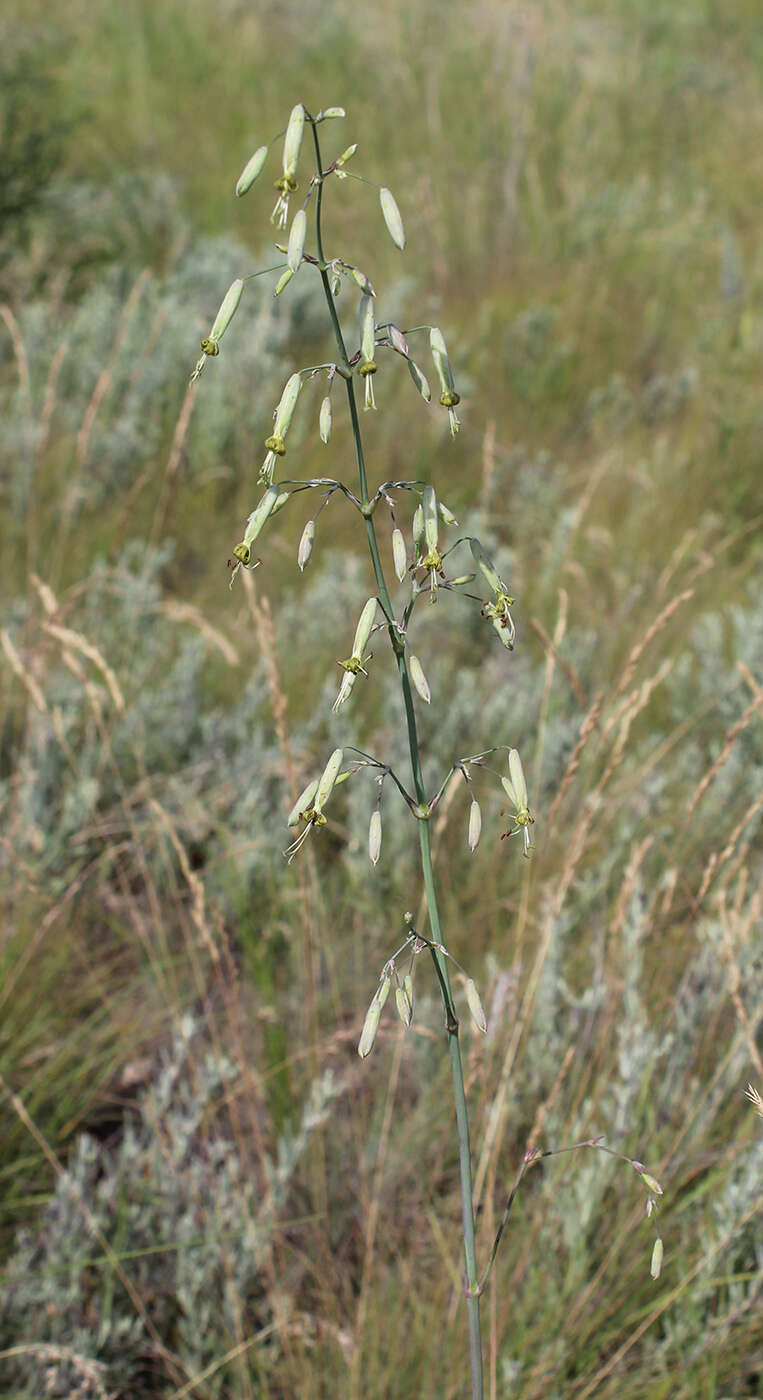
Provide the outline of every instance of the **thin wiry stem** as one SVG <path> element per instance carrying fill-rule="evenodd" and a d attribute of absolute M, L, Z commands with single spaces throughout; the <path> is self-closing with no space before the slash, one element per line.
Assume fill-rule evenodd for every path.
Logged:
<path fill-rule="evenodd" d="M 361 503 L 379 600 L 388 625 L 391 643 L 396 657 L 403 697 L 414 788 L 422 819 L 418 823 L 421 864 L 433 943 L 443 943 L 437 902 L 431 852 L 429 816 L 422 771 L 413 698 L 406 657 L 404 639 L 400 636 L 385 579 L 370 507 L 366 469 L 352 375 L 345 379 L 354 442 Z M 471 1158 L 467 1106 L 458 1030 L 446 959 L 438 949 L 432 947 L 431 952 L 443 998 L 452 1075 L 459 1149 L 462 1212 L 473 1400 L 483 1400 L 482 1348 L 479 1309 L 479 1283 L 476 1255 Z M 342 368 L 350 369 L 349 360 L 325 266 L 321 222 L 323 183 L 323 169 L 316 123 L 311 121 L 317 163 L 315 221 L 317 253 L 321 264 L 319 268 Z"/>

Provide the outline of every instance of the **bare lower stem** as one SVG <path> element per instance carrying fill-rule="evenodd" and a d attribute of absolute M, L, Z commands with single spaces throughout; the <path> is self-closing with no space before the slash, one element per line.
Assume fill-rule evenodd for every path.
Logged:
<path fill-rule="evenodd" d="M 425 887 L 432 941 L 443 943 L 434 880 L 427 804 L 419 751 L 415 712 L 404 642 L 398 631 L 385 579 L 372 517 L 366 510 L 369 504 L 367 478 L 353 381 L 351 376 L 345 380 L 359 477 L 360 500 L 379 599 L 389 627 L 389 635 L 397 661 L 403 697 L 414 788 L 422 819 L 418 822 L 422 873 Z M 458 1030 L 446 959 L 437 949 L 432 949 L 445 1010 L 458 1135 L 467 1301 L 473 1400 L 483 1400 L 482 1354 L 468 1118 Z M 321 276 L 342 367 L 349 368 L 348 357 L 327 274 L 321 267 Z M 322 166 L 317 129 L 313 121 L 312 126 L 317 164 L 316 231 L 317 252 L 321 263 L 325 264 L 321 230 Z"/>

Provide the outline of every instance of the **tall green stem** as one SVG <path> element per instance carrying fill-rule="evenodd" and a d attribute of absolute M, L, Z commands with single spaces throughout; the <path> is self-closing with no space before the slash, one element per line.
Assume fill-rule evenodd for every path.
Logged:
<path fill-rule="evenodd" d="M 429 815 L 420 757 L 415 712 L 404 641 L 398 630 L 383 571 L 373 519 L 368 509 L 369 499 L 366 469 L 352 375 L 345 379 L 358 471 L 361 503 L 378 596 L 388 624 L 390 638 L 397 662 L 403 696 L 413 782 L 421 818 L 418 823 L 421 862 L 432 940 L 436 945 L 443 942 L 437 902 L 431 851 Z M 473 1400 L 483 1400 L 483 1378 L 469 1127 L 458 1029 L 446 958 L 434 947 L 432 952 L 443 997 L 454 1093 L 459 1153 L 463 1231 L 467 1286 L 466 1290 L 469 1330 Z M 349 370 L 349 361 L 325 266 L 320 271 L 342 369 Z M 312 126 L 317 165 L 316 228 L 317 251 L 321 264 L 325 264 L 321 226 L 323 171 L 317 128 L 313 121 Z"/>

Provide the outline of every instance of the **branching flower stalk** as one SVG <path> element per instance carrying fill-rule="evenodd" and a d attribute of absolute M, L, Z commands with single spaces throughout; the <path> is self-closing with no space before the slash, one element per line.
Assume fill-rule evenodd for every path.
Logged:
<path fill-rule="evenodd" d="M 513 1195 L 510 1199 L 486 1269 L 480 1274 L 477 1263 L 469 1127 L 456 1005 L 449 967 L 455 968 L 473 1024 L 484 1033 L 488 1027 L 477 987 L 447 949 L 440 921 L 431 848 L 431 818 L 450 781 L 461 775 L 469 798 L 466 840 L 474 852 L 482 833 L 482 813 L 472 785 L 478 773 L 496 781 L 512 804 L 511 826 L 504 836 L 522 834 L 525 855 L 530 855 L 533 820 L 521 759 L 515 747 L 507 746 L 456 759 L 438 788 L 428 797 L 418 736 L 415 695 L 429 706 L 432 696 L 422 663 L 410 645 L 414 609 L 424 595 L 433 603 L 453 591 L 477 605 L 508 653 L 515 647 L 511 593 L 479 539 L 463 535 L 444 549 L 439 528 L 458 525 L 431 483 L 415 480 L 386 481 L 370 493 L 355 388 L 356 375 L 363 384 L 365 409 L 376 409 L 379 366 L 402 356 L 419 395 L 431 401 L 429 382 L 411 355 L 408 337 L 425 334 L 450 432 L 457 434 L 459 394 L 442 329 L 420 325 L 407 331 L 377 319 L 377 292 L 361 268 L 325 250 L 322 220 L 323 191 L 332 179 L 374 183 L 347 166 L 357 153 L 354 144 L 324 166 L 318 129 L 328 119 L 345 116 L 342 108 L 330 108 L 313 116 L 297 103 L 287 123 L 273 221 L 279 229 L 288 226 L 290 202 L 297 196 L 304 137 L 311 132 L 315 166 L 301 204 L 293 214 L 286 244 L 276 244 L 285 261 L 263 271 L 277 274 L 273 295 L 279 296 L 304 267 L 318 272 L 333 333 L 335 360 L 294 370 L 282 389 L 258 478 L 265 490 L 249 515 L 242 540 L 234 546 L 231 584 L 239 569 L 256 567 L 252 546 L 273 517 L 296 494 L 317 489 L 323 499 L 298 541 L 297 563 L 301 572 L 309 565 L 317 540 L 317 519 L 335 499 L 345 499 L 362 516 L 376 590 L 361 608 L 350 654 L 338 662 L 343 674 L 333 709 L 336 714 L 370 678 L 372 634 L 386 629 L 401 687 L 411 771 L 411 787 L 383 761 L 352 747 L 334 749 L 320 774 L 314 775 L 292 809 L 287 825 L 301 829 L 284 854 L 293 861 L 310 834 L 327 823 L 324 809 L 338 786 L 360 774 L 372 776 L 375 791 L 369 826 L 368 856 L 375 867 L 382 852 L 382 802 L 387 778 L 416 822 L 429 926 L 428 937 L 412 928 L 412 915 L 405 915 L 405 940 L 382 968 L 357 1047 L 363 1060 L 371 1053 L 390 989 L 400 1020 L 409 1027 L 414 1013 L 413 970 L 420 954 L 430 957 L 441 996 L 452 1078 L 459 1157 L 465 1277 L 473 1400 L 482 1400 L 483 1386 L 479 1299 L 490 1272 Z M 326 374 L 326 387 L 317 424 L 320 440 L 329 445 L 333 420 L 332 394 L 343 380 L 353 438 L 357 486 L 328 477 L 275 480 L 287 454 L 287 438 L 304 382 Z M 209 357 L 219 357 L 221 341 L 255 272 L 235 281 L 224 298 L 192 377 L 197 379 Z M 387 584 L 374 519 L 376 509 L 388 511 L 392 527 L 392 565 L 396 581 L 410 592 L 398 615 Z M 390 189 L 376 185 L 382 217 L 395 246 L 402 251 L 406 241 L 402 217 Z M 349 343 L 337 313 L 337 298 L 345 288 L 353 295 L 358 341 Z M 235 188 L 240 197 L 252 187 L 265 166 L 269 148 L 263 145 L 251 157 Z M 397 514 L 401 500 L 413 499 L 410 554 Z M 465 548 L 473 572 L 449 576 L 451 556 Z M 314 252 L 308 248 L 309 212 L 313 214 Z M 656 1182 L 644 1175 L 653 1202 Z M 481 592 L 469 592 L 476 579 Z"/>

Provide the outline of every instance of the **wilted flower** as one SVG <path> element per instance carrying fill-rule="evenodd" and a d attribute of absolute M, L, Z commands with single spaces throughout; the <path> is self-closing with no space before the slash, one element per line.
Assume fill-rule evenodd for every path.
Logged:
<path fill-rule="evenodd" d="M 460 396 L 455 388 L 454 380 L 445 342 L 439 327 L 432 327 L 430 331 L 430 346 L 441 387 L 440 403 L 448 409 L 451 436 L 455 437 L 460 425 L 455 412 L 455 407 L 460 401 Z"/>
<path fill-rule="evenodd" d="M 288 207 L 289 195 L 297 189 L 297 183 L 295 177 L 304 129 L 305 113 L 302 104 L 297 104 L 292 110 L 286 132 L 283 156 L 283 174 L 274 185 L 280 192 L 270 220 L 279 227 L 285 227 L 288 217 Z"/>
<path fill-rule="evenodd" d="M 358 673 L 368 676 L 363 664 L 365 650 L 371 634 L 377 606 L 376 597 L 367 600 L 361 613 L 357 626 L 351 656 L 345 660 L 338 663 L 345 673 L 343 677 L 339 692 L 332 708 L 335 714 L 350 695 Z"/>
<path fill-rule="evenodd" d="M 338 778 L 343 758 L 343 749 L 337 748 L 332 754 L 314 788 L 312 784 L 308 785 L 290 814 L 289 824 L 293 825 L 300 820 L 306 821 L 306 825 L 299 837 L 288 848 L 286 853 L 291 861 L 303 844 L 313 827 L 325 825 L 327 820 L 323 812 L 323 808 L 331 794 Z"/>
<path fill-rule="evenodd" d="M 275 412 L 273 433 L 265 439 L 265 445 L 268 450 L 259 475 L 259 480 L 271 483 L 277 459 L 286 453 L 285 441 L 292 419 L 301 386 L 301 377 L 299 373 L 294 373 L 288 379 Z"/>
<path fill-rule="evenodd" d="M 365 381 L 365 408 L 376 408 L 373 386 L 373 377 L 377 371 L 377 366 L 374 359 L 375 347 L 375 328 L 373 298 L 370 293 L 364 292 L 361 298 L 360 307 L 361 363 L 358 371 Z"/>
<path fill-rule="evenodd" d="M 535 819 L 528 807 L 528 791 L 520 757 L 516 749 L 510 749 L 508 757 L 509 777 L 502 777 L 501 781 L 505 791 L 515 808 L 513 828 L 504 834 L 501 839 L 514 834 L 521 830 L 523 834 L 524 854 L 528 856 L 532 845 L 529 829 Z"/>
<path fill-rule="evenodd" d="M 198 379 L 203 369 L 207 357 L 216 357 L 219 353 L 219 343 L 233 316 L 240 302 L 244 286 L 243 279 L 234 279 L 226 294 L 216 316 L 208 337 L 201 340 L 201 347 L 203 354 L 197 363 L 191 377 L 191 383 Z"/>
<path fill-rule="evenodd" d="M 482 609 L 482 614 L 490 619 L 503 645 L 509 650 L 513 650 L 516 631 L 510 611 L 514 600 L 478 539 L 470 538 L 471 551 L 480 571 L 495 595 L 494 601 L 486 603 Z"/>

